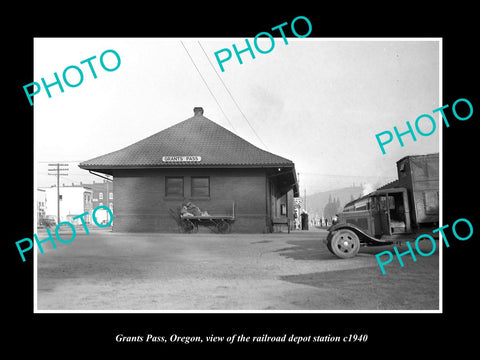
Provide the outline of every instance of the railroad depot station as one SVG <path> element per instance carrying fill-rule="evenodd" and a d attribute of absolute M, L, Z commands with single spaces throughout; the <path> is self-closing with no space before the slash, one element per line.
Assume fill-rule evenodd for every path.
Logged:
<path fill-rule="evenodd" d="M 235 134 L 203 116 L 203 108 L 195 107 L 193 117 L 119 150 L 80 163 L 78 167 L 96 173 L 106 174 L 113 177 L 115 204 L 113 232 L 179 232 L 178 220 L 173 214 L 181 209 L 184 204 L 191 202 L 210 215 L 225 215 L 234 217 L 229 230 L 236 233 L 265 233 L 274 231 L 277 223 L 293 223 L 294 211 L 294 197 L 300 196 L 294 163 L 287 159 L 258 148 Z"/>

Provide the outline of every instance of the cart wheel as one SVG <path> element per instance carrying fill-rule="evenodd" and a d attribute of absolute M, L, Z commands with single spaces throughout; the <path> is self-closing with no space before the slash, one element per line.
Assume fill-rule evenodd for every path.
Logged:
<path fill-rule="evenodd" d="M 230 223 L 224 220 L 221 220 L 221 221 L 217 223 L 217 229 L 219 233 L 224 233 L 222 234 L 229 233 L 231 229 L 231 227 Z"/>
<path fill-rule="evenodd" d="M 198 224 L 197 222 L 193 222 L 193 227 L 194 225 L 193 231 L 192 229 L 191 233 L 198 233 Z"/>
<path fill-rule="evenodd" d="M 195 223 L 194 223 L 188 219 L 183 219 L 181 223 L 181 227 L 183 232 L 188 233 L 192 233 L 198 231 L 198 228 Z"/>
<path fill-rule="evenodd" d="M 327 248 L 329 243 L 329 249 L 332 253 L 341 258 L 351 258 L 355 256 L 358 252 L 360 247 L 360 242 L 358 236 L 353 231 L 346 229 L 341 229 L 333 234 L 333 236 L 328 239 Z"/>

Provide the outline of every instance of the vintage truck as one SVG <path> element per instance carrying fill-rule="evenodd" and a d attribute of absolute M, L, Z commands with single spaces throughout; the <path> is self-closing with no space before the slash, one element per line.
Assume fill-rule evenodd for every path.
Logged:
<path fill-rule="evenodd" d="M 351 258 L 357 254 L 361 246 L 380 246 L 413 239 L 421 233 L 427 233 L 431 229 L 437 227 L 439 220 L 439 153 L 433 154 L 407 156 L 397 161 L 397 167 L 398 179 L 381 187 L 375 191 L 346 204 L 342 212 L 337 214 L 338 222 L 330 227 L 325 243 L 330 252 L 341 258 Z"/>

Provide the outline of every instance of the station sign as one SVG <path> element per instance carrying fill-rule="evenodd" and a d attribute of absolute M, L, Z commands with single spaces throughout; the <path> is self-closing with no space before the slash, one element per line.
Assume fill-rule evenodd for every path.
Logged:
<path fill-rule="evenodd" d="M 201 160 L 201 156 L 163 156 L 162 159 L 163 162 L 200 162 Z"/>
<path fill-rule="evenodd" d="M 299 197 L 298 198 L 294 198 L 295 205 L 302 205 L 303 203 L 303 199 Z"/>

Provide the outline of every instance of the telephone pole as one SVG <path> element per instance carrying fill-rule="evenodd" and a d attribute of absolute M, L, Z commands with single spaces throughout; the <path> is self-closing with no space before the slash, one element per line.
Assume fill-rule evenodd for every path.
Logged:
<path fill-rule="evenodd" d="M 68 173 L 61 173 L 61 171 L 69 171 L 68 167 L 69 165 L 67 164 L 56 163 L 52 164 L 48 164 L 48 166 L 53 167 L 48 169 L 49 173 L 48 175 L 52 175 L 57 176 L 57 224 L 61 223 L 60 222 L 60 191 L 59 187 L 60 183 L 60 176 L 68 176 Z M 67 168 L 61 168 L 61 166 L 66 166 Z"/>

